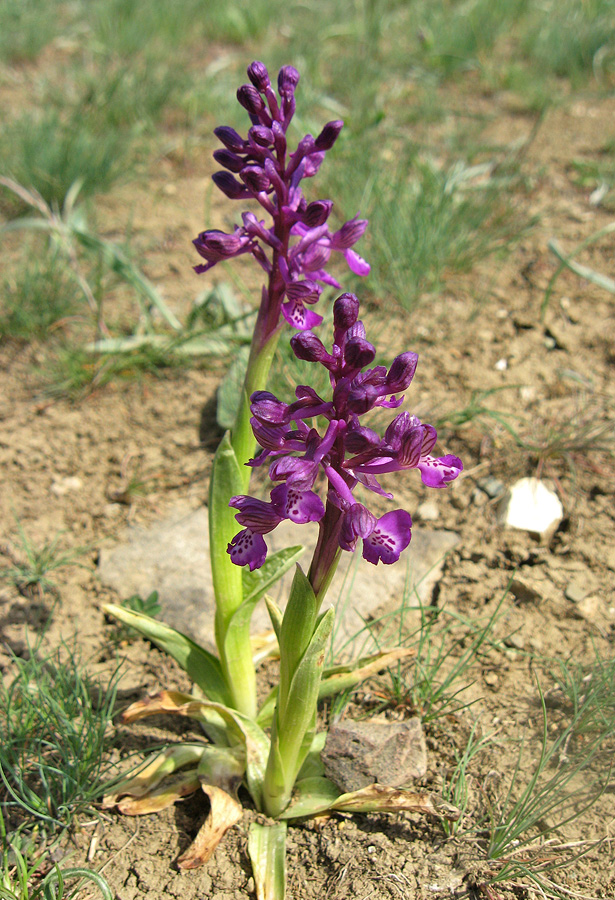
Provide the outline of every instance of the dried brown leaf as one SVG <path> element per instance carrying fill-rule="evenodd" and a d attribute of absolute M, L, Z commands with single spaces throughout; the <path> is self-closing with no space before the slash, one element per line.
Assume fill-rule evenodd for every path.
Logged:
<path fill-rule="evenodd" d="M 460 810 L 433 794 L 425 791 L 415 792 L 384 786 L 376 783 L 353 792 L 342 795 L 331 805 L 330 809 L 348 812 L 389 812 L 404 811 L 441 817 L 454 821 L 460 817 Z"/>
<path fill-rule="evenodd" d="M 210 810 L 208 816 L 189 849 L 178 858 L 177 865 L 183 869 L 191 869 L 199 867 L 209 860 L 228 829 L 234 825 L 241 819 L 243 810 L 237 799 L 216 786 L 203 784 L 202 788 L 210 802 Z"/>

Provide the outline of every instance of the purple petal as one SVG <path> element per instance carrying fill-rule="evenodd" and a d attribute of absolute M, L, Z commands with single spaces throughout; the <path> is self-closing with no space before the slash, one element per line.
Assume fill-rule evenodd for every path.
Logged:
<path fill-rule="evenodd" d="M 450 454 L 440 458 L 435 458 L 428 456 L 421 458 L 417 466 L 421 473 L 422 480 L 424 484 L 431 487 L 440 488 L 445 487 L 448 483 L 456 478 L 463 469 L 462 461 L 457 457 Z"/>
<path fill-rule="evenodd" d="M 298 524 L 305 524 L 309 522 L 318 521 L 324 516 L 325 507 L 318 495 L 312 491 L 300 491 L 291 484 L 280 484 L 271 491 L 271 503 L 278 514 Z"/>
<path fill-rule="evenodd" d="M 235 518 L 239 524 L 258 534 L 264 534 L 270 532 L 280 523 L 281 519 L 271 504 L 247 495 L 241 495 L 230 498 L 229 506 L 239 510 Z"/>
<path fill-rule="evenodd" d="M 305 308 L 302 303 L 289 301 L 282 304 L 281 310 L 286 321 L 293 327 L 299 330 L 304 331 L 309 330 L 319 325 L 323 320 L 321 316 Z"/>
<path fill-rule="evenodd" d="M 288 422 L 288 405 L 279 400 L 271 392 L 265 391 L 256 391 L 250 396 L 251 410 L 253 415 L 259 420 L 265 423 L 272 424 L 283 424 Z"/>
<path fill-rule="evenodd" d="M 393 510 L 379 518 L 371 534 L 363 540 L 363 556 L 366 560 L 375 565 L 380 561 L 387 565 L 397 562 L 402 551 L 409 545 L 411 538 L 411 529 L 412 523 L 410 514 L 403 510 Z"/>
<path fill-rule="evenodd" d="M 262 536 L 247 529 L 245 529 L 237 534 L 227 546 L 227 550 L 234 564 L 240 566 L 248 565 L 251 571 L 262 566 L 266 558 L 267 552 L 267 546 Z"/>
<path fill-rule="evenodd" d="M 352 272 L 359 276 L 364 277 L 370 273 L 371 268 L 367 261 L 352 249 L 345 249 L 344 255 L 348 265 Z"/>
<path fill-rule="evenodd" d="M 335 250 L 346 250 L 353 246 L 361 237 L 364 233 L 368 224 L 368 220 L 361 220 L 356 217 L 351 220 L 347 221 L 339 230 L 332 235 L 332 245 Z"/>

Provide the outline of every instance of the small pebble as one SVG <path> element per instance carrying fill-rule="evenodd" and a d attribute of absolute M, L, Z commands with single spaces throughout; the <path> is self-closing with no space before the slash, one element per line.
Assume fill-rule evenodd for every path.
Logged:
<path fill-rule="evenodd" d="M 416 517 L 423 521 L 436 521 L 439 517 L 439 512 L 437 504 L 432 501 L 424 501 L 416 508 Z"/>
<path fill-rule="evenodd" d="M 80 490 L 83 486 L 82 480 L 76 476 L 70 476 L 55 480 L 51 484 L 50 490 L 55 496 L 59 497 L 63 496 L 72 491 Z"/>
<path fill-rule="evenodd" d="M 487 685 L 494 688 L 499 685 L 499 680 L 498 675 L 494 672 L 488 672 L 484 674 L 484 680 Z"/>
<path fill-rule="evenodd" d="M 566 599 L 574 603 L 581 603 L 591 592 L 591 585 L 577 581 L 573 581 L 566 587 L 564 592 Z"/>
<path fill-rule="evenodd" d="M 506 371 L 508 368 L 508 359 L 502 358 L 495 363 L 494 368 L 498 371 Z"/>

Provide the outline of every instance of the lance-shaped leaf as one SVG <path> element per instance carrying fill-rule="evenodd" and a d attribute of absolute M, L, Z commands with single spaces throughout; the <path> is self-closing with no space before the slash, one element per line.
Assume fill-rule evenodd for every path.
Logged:
<path fill-rule="evenodd" d="M 141 633 L 174 659 L 206 696 L 213 701 L 227 705 L 230 697 L 219 661 L 213 654 L 201 647 L 185 635 L 165 624 L 142 613 L 133 611 L 114 604 L 107 604 L 103 608 L 105 612 Z"/>
<path fill-rule="evenodd" d="M 303 552 L 303 547 L 295 546 L 277 552 L 266 559 L 262 567 L 253 572 L 242 571 L 243 602 L 228 620 L 225 644 L 227 656 L 230 650 L 229 644 L 234 634 L 240 631 L 249 629 L 250 623 L 255 606 L 261 598 L 297 561 Z"/>
<path fill-rule="evenodd" d="M 235 520 L 235 510 L 228 506 L 230 498 L 243 492 L 243 479 L 239 464 L 231 444 L 228 431 L 219 445 L 214 458 L 210 483 L 208 512 L 212 577 L 217 606 L 224 631 L 228 621 L 241 604 L 243 597 L 241 568 L 232 564 L 227 551 L 227 546 L 237 531 L 237 524 Z M 217 633 L 217 644 L 221 645 Z"/>
<path fill-rule="evenodd" d="M 285 844 L 287 827 L 285 822 L 279 822 L 273 825 L 266 826 L 253 823 L 250 828 L 248 843 L 248 850 L 252 865 L 256 890 L 257 900 L 284 900 L 285 896 L 286 880 Z"/>
<path fill-rule="evenodd" d="M 266 812 L 276 818 L 289 803 L 293 786 L 298 773 L 311 747 L 315 729 L 319 686 L 324 662 L 326 646 L 333 626 L 334 610 L 330 609 L 317 619 L 313 634 L 302 655 L 297 660 L 297 650 L 304 646 L 304 630 L 308 624 L 316 602 L 310 584 L 298 567 L 282 626 L 280 645 L 281 672 L 290 677 L 290 684 L 285 685 L 281 676 L 278 703 L 273 720 L 271 739 L 271 751 L 267 765 L 263 796 Z M 307 600 L 308 606 L 303 619 L 296 600 Z M 288 620 L 297 626 L 297 644 L 293 644 L 293 636 Z"/>
<path fill-rule="evenodd" d="M 189 849 L 177 859 L 177 866 L 183 869 L 192 869 L 200 866 L 209 860 L 227 830 L 239 821 L 243 813 L 241 805 L 235 798 L 217 786 L 203 784 L 202 788 L 209 800 L 210 807 L 208 816 Z"/>
<path fill-rule="evenodd" d="M 260 568 L 251 572 L 244 567 L 242 575 L 244 603 L 257 602 L 287 571 L 293 567 L 304 551 L 303 546 L 297 545 L 269 554 Z"/>
<path fill-rule="evenodd" d="M 206 705 L 206 701 L 189 694 L 177 691 L 163 691 L 153 696 L 148 696 L 130 705 L 122 714 L 122 720 L 126 723 L 131 723 L 150 716 L 167 713 L 183 715 L 197 719 L 202 725 L 208 736 L 218 744 L 225 745 L 233 744 L 241 741 L 241 735 L 237 731 L 229 730 L 228 723 L 217 711 L 216 705 Z"/>
<path fill-rule="evenodd" d="M 460 816 L 459 810 L 436 795 L 425 791 L 415 792 L 381 785 L 376 783 L 351 793 L 340 793 L 339 789 L 324 776 L 313 776 L 297 780 L 291 802 L 279 817 L 286 820 L 320 815 L 327 812 L 396 812 L 403 811 L 440 817 L 455 822 Z"/>
<path fill-rule="evenodd" d="M 184 767 L 189 766 L 193 768 L 198 765 L 208 745 L 201 743 L 183 743 L 168 747 L 161 752 L 149 757 L 135 772 L 115 783 L 112 791 L 104 796 L 102 803 L 103 808 L 114 807 L 122 796 L 129 795 L 134 798 L 142 797 L 156 788 L 166 778 Z"/>

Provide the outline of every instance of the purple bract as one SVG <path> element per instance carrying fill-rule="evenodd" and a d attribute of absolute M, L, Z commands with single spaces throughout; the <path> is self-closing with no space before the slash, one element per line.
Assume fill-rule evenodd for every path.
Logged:
<path fill-rule="evenodd" d="M 203 231 L 193 242 L 206 263 L 194 267 L 197 273 L 205 272 L 221 261 L 251 253 L 269 276 L 267 333 L 276 325 L 280 312 L 291 325 L 300 330 L 307 330 L 322 322 L 322 317 L 306 307 L 318 300 L 322 289 L 318 282 L 341 288 L 335 278 L 326 270 L 332 251 L 341 251 L 353 273 L 365 277 L 371 268 L 352 248 L 364 233 L 368 222 L 355 217 L 336 231 L 330 232 L 327 222 L 333 204 L 329 199 L 307 202 L 300 187 L 301 181 L 316 174 L 327 152 L 334 144 L 343 126 L 339 120 L 327 123 L 316 138 L 309 134 L 300 140 L 295 152 L 288 153 L 286 131 L 295 111 L 295 91 L 300 75 L 292 66 L 283 66 L 278 75 L 279 100 L 271 85 L 267 68 L 256 60 L 248 68 L 249 83 L 237 91 L 238 102 L 248 111 L 252 124 L 245 139 L 229 126 L 216 127 L 215 133 L 225 148 L 214 152 L 214 158 L 225 169 L 213 175 L 214 184 L 230 199 L 255 199 L 273 221 L 269 226 L 252 212 L 242 212 L 242 225 L 237 225 L 231 234 L 216 230 Z"/>
<path fill-rule="evenodd" d="M 328 370 L 332 389 L 332 400 L 323 399 L 309 386 L 297 386 L 295 402 L 287 405 L 267 391 L 258 391 L 251 396 L 252 430 L 263 451 L 248 464 L 256 467 L 270 460 L 269 476 L 276 484 L 267 503 L 245 495 L 232 498 L 230 505 L 238 510 L 237 520 L 244 528 L 227 547 L 233 562 L 253 569 L 262 566 L 268 550 L 262 535 L 271 531 L 285 518 L 300 524 L 319 520 L 320 536 L 310 575 L 315 591 L 324 578 L 338 548 L 353 551 L 361 537 L 364 558 L 373 563 L 394 564 L 411 540 L 411 516 L 399 508 L 378 518 L 353 496 L 357 484 L 392 500 L 376 478 L 382 474 L 413 468 L 419 469 L 424 485 L 443 488 L 463 470 L 462 461 L 455 456 L 434 457 L 430 454 L 438 438 L 434 427 L 405 412 L 397 414 L 382 437 L 359 421 L 362 415 L 375 407 L 398 408 L 404 399 L 397 395 L 411 384 L 419 357 L 410 351 L 397 356 L 389 368 L 378 366 L 365 369 L 375 358 L 375 348 L 367 341 L 363 324 L 358 318 L 360 304 L 353 294 L 343 294 L 334 303 L 334 338 L 331 353 L 312 331 L 299 332 L 290 341 L 296 357 L 321 364 Z M 328 487 L 326 508 L 313 488 L 320 471 L 326 476 Z M 329 422 L 324 435 L 309 425 L 307 420 L 322 416 Z"/>

